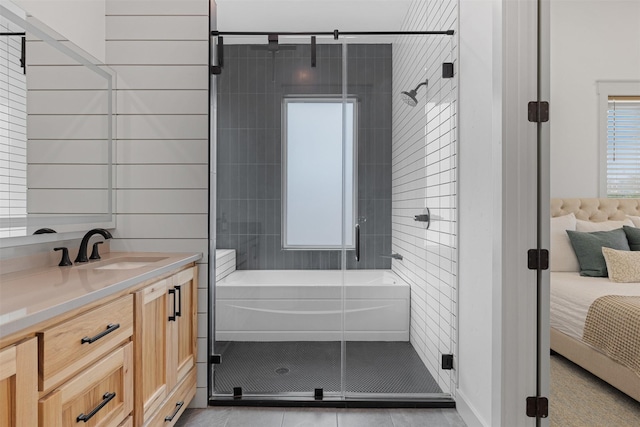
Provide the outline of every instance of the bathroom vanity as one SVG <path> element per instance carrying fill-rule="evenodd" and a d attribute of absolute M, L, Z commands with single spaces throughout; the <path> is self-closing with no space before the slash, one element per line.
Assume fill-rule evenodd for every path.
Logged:
<path fill-rule="evenodd" d="M 202 254 L 154 253 L 107 253 L 98 261 L 66 267 L 38 267 L 2 274 L 0 278 L 0 418 L 0 425 L 54 427 L 70 426 L 82 422 L 101 427 L 173 426 L 196 393 L 197 300 L 197 261 Z"/>

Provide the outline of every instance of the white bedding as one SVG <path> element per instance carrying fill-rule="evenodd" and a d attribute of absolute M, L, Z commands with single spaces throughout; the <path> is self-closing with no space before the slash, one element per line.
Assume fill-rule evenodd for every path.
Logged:
<path fill-rule="evenodd" d="M 551 272 L 550 277 L 551 294 L 550 303 L 550 326 L 563 333 L 577 339 L 582 340 L 585 321 L 589 307 L 599 297 L 607 295 L 625 295 L 640 296 L 640 283 L 615 283 L 606 278 L 581 277 L 578 272 Z"/>

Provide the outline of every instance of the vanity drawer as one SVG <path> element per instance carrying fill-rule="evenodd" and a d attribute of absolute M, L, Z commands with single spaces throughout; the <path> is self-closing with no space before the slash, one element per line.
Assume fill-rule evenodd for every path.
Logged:
<path fill-rule="evenodd" d="M 46 391 L 60 384 L 75 373 L 88 366 L 131 336 L 133 332 L 133 295 L 127 295 L 97 308 L 38 333 L 39 341 L 39 391 Z"/>
<path fill-rule="evenodd" d="M 173 427 L 195 395 L 196 387 L 196 368 L 193 367 L 183 380 L 174 390 L 169 396 L 151 419 L 145 425 L 145 427 Z"/>
<path fill-rule="evenodd" d="M 82 425 L 94 427 L 117 427 L 129 416 L 133 408 L 133 344 L 129 343 L 117 349 L 46 396 L 39 401 L 39 427 L 64 427 Z"/>

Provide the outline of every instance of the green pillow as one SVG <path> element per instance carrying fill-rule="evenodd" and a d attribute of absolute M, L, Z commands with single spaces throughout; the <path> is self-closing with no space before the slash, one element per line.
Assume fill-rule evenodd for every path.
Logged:
<path fill-rule="evenodd" d="M 623 229 L 626 234 L 629 246 L 632 251 L 640 251 L 640 228 L 633 227 L 629 226 L 623 226 Z"/>
<path fill-rule="evenodd" d="M 607 247 L 620 250 L 630 250 L 625 231 L 621 228 L 608 231 L 582 232 L 567 230 L 570 240 L 579 262 L 581 276 L 598 277 L 608 277 L 606 262 L 602 253 L 602 247 Z"/>

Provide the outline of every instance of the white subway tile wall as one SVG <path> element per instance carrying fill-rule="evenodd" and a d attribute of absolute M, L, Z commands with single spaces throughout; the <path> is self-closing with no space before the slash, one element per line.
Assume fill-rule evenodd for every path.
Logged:
<path fill-rule="evenodd" d="M 457 262 L 456 177 L 456 130 L 457 78 L 442 78 L 442 62 L 452 62 L 457 70 L 457 36 L 432 36 L 422 37 L 406 36 L 394 43 L 393 54 L 392 179 L 392 250 L 405 256 L 403 261 L 393 261 L 391 268 L 411 285 L 411 320 L 410 341 L 445 393 L 455 394 L 455 370 L 441 370 L 441 354 L 455 353 L 456 342 Z M 457 29 L 457 2 L 453 0 L 414 0 L 401 29 L 408 31 Z M 412 108 L 402 102 L 399 93 L 414 88 L 426 79 L 429 83 L 427 89 L 423 87 L 418 90 L 418 105 Z M 427 207 L 431 210 L 432 222 L 428 231 L 424 223 L 414 221 L 414 215 L 424 213 Z"/>
<path fill-rule="evenodd" d="M 106 0 L 106 63 L 117 72 L 116 100 L 117 110 L 116 131 L 117 229 L 111 246 L 113 250 L 202 252 L 204 256 L 199 265 L 199 295 L 198 316 L 199 322 L 197 372 L 197 393 L 191 407 L 204 407 L 207 403 L 207 370 L 206 357 L 208 261 L 208 84 L 209 1 L 203 0 L 129 1 Z"/>

